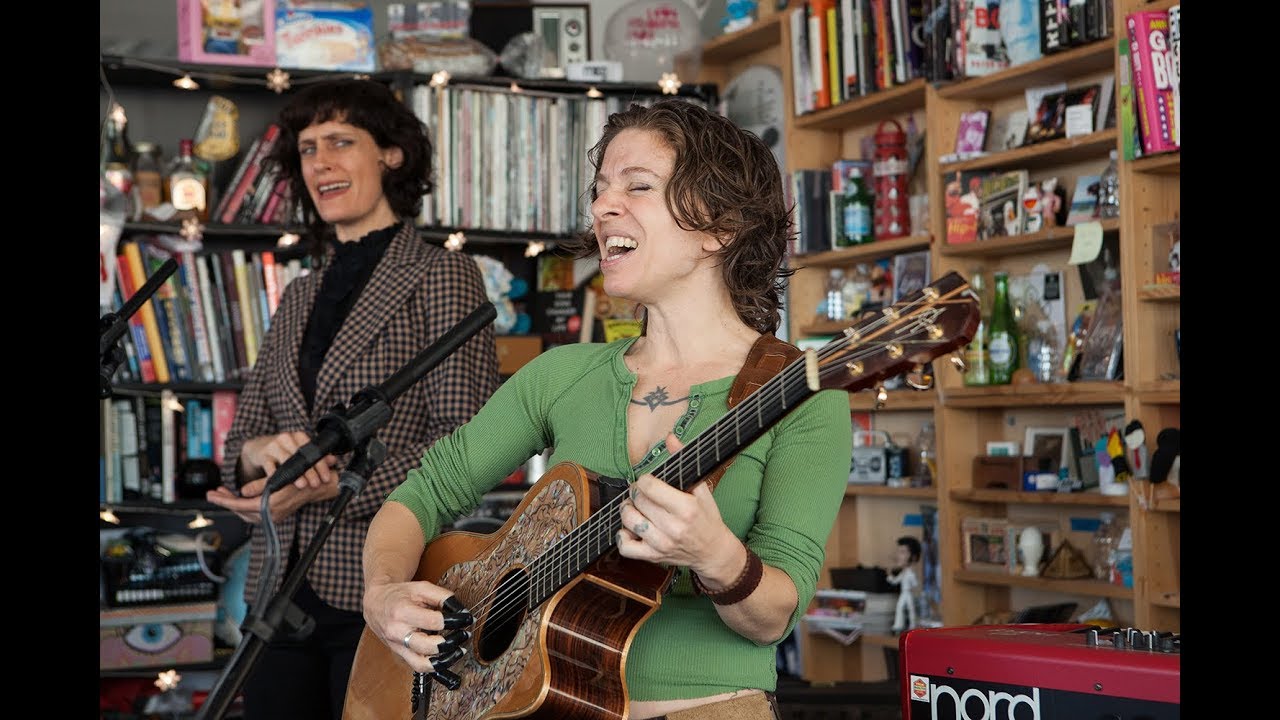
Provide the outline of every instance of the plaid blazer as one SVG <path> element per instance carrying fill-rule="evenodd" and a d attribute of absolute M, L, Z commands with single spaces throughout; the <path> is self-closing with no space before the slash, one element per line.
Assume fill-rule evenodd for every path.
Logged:
<path fill-rule="evenodd" d="M 243 391 L 224 448 L 222 483 L 235 491 L 240 452 L 246 439 L 288 431 L 313 431 L 322 416 L 337 403 L 349 403 L 354 394 L 368 386 L 378 386 L 488 299 L 479 268 L 470 256 L 425 243 L 409 221 L 388 246 L 329 348 L 318 375 L 313 408 L 308 413 L 298 377 L 299 352 L 309 317 L 333 251 L 330 247 L 321 270 L 296 278 L 287 286 Z M 387 447 L 387 457 L 366 480 L 362 493 L 348 504 L 309 570 L 307 579 L 321 598 L 334 607 L 359 613 L 363 608 L 362 550 L 369 523 L 392 489 L 401 483 L 429 446 L 471 418 L 498 386 L 498 367 L 493 329 L 491 323 L 392 402 L 392 417 L 377 433 Z M 275 525 L 280 541 L 279 577 L 272 591 L 278 591 L 292 547 L 300 542 L 299 553 L 311 542 L 332 500 L 307 505 Z M 265 534 L 256 525 L 251 532 L 252 549 L 245 594 L 246 602 L 254 602 L 265 553 Z"/>

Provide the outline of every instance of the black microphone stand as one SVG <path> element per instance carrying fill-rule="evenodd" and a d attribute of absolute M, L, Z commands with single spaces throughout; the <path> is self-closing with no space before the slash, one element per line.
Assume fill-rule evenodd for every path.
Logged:
<path fill-rule="evenodd" d="M 340 473 L 339 485 L 340 490 L 327 515 L 287 576 L 279 591 L 266 606 L 265 611 L 257 611 L 241 625 L 245 634 L 197 715 L 197 720 L 224 717 L 267 643 L 272 641 L 282 626 L 292 635 L 303 639 L 314 629 L 314 620 L 294 604 L 292 599 L 325 542 L 350 501 L 360 494 L 368 477 L 386 457 L 385 443 L 370 435 L 355 449 L 350 465 Z M 264 492 L 264 508 L 269 496 Z"/>

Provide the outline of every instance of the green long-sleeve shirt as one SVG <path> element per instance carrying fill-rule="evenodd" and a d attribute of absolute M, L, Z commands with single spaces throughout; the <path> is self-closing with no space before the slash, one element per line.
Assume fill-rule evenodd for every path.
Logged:
<path fill-rule="evenodd" d="M 622 358 L 634 340 L 630 338 L 607 344 L 570 344 L 542 353 L 499 388 L 473 419 L 436 443 L 388 499 L 407 506 L 417 516 L 426 538 L 435 538 L 443 525 L 477 508 L 483 496 L 530 456 L 554 447 L 549 464 L 570 460 L 596 473 L 632 481 L 669 455 L 661 442 L 634 466 L 628 460 L 626 416 L 636 379 Z M 843 391 L 820 391 L 741 451 L 713 493 L 726 525 L 769 565 L 786 572 L 795 584 L 800 600 L 787 625 L 789 633 L 813 597 L 826 543 L 847 484 L 852 443 L 848 398 Z M 734 632 L 719 617 L 710 599 L 693 594 L 687 570 L 680 568 L 674 585 L 658 609 L 637 631 L 627 661 L 626 682 L 632 700 L 684 699 L 747 688 L 776 689 L 775 643 L 761 645 Z M 688 412 L 675 424 L 674 433 L 686 443 L 727 411 L 727 397 L 734 380 L 731 376 L 692 386 Z"/>

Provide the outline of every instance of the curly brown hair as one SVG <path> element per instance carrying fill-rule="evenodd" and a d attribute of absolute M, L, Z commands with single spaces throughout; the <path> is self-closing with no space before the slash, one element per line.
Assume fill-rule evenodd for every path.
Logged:
<path fill-rule="evenodd" d="M 679 227 L 727 239 L 717 252 L 722 274 L 736 311 L 744 323 L 762 333 L 771 334 L 778 328 L 782 295 L 788 278 L 794 271 L 783 267 L 787 245 L 793 233 L 791 216 L 783 197 L 780 171 L 771 150 L 758 136 L 740 128 L 727 118 L 684 100 L 663 100 L 647 108 L 636 104 L 609 117 L 602 138 L 588 153 L 593 168 L 598 173 L 609 145 L 623 129 L 637 129 L 657 133 L 674 152 L 674 167 L 665 192 L 665 203 Z M 599 254 L 594 233 L 590 228 L 561 246 L 580 259 Z M 593 178 L 586 194 L 594 201 L 598 192 Z"/>
<path fill-rule="evenodd" d="M 431 175 L 432 150 L 426 126 L 388 86 L 374 80 L 342 78 L 320 82 L 302 89 L 281 109 L 275 122 L 279 127 L 279 135 L 262 164 L 264 169 L 271 168 L 289 185 L 289 219 L 298 213 L 308 234 L 308 251 L 317 257 L 322 254 L 326 239 L 333 236 L 333 229 L 320 216 L 307 190 L 298 149 L 298 135 L 310 125 L 333 120 L 344 122 L 368 131 L 380 148 L 399 147 L 405 156 L 401 166 L 384 170 L 382 189 L 394 213 L 400 218 L 415 219 L 421 209 L 424 196 L 433 191 Z"/>

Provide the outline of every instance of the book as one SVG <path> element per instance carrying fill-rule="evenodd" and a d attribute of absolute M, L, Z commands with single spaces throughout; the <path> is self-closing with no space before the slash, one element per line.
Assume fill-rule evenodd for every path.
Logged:
<path fill-rule="evenodd" d="M 1174 114 L 1173 127 L 1173 142 L 1180 147 L 1180 5 L 1173 5 L 1168 10 L 1169 32 L 1169 72 L 1172 90 Z"/>
<path fill-rule="evenodd" d="M 983 171 L 954 171 L 948 173 L 944 181 L 945 209 L 946 224 L 945 229 L 945 237 L 947 244 L 962 244 L 976 241 L 978 237 L 978 216 L 981 204 L 980 193 Z"/>
<path fill-rule="evenodd" d="M 978 229 L 978 238 L 984 240 L 1022 234 L 1024 218 L 1022 199 L 1029 181 L 1029 174 L 1027 170 L 1014 170 L 987 175 L 982 180 L 979 192 L 980 198 Z"/>
<path fill-rule="evenodd" d="M 1000 0 L 968 0 L 965 4 L 965 15 L 964 38 L 965 45 L 964 76 L 968 77 L 985 76 L 1009 67 L 1010 61 L 1000 30 Z"/>
<path fill-rule="evenodd" d="M 1067 0 L 1038 0 L 1040 8 L 1041 49 L 1042 55 L 1047 55 L 1065 50 L 1070 46 L 1067 6 Z"/>
<path fill-rule="evenodd" d="M 1008 572 L 1009 564 L 1007 541 L 1009 521 L 1003 518 L 963 517 L 961 523 L 962 545 L 962 559 L 965 569 L 987 571 Z"/>
<path fill-rule="evenodd" d="M 1023 110 L 1019 109 L 993 119 L 987 135 L 987 140 L 985 148 L 987 152 L 1000 152 L 1014 149 L 1021 146 L 1026 136 L 1028 125 L 1028 114 Z"/>
<path fill-rule="evenodd" d="M 1142 146 L 1137 118 L 1137 111 L 1133 94 L 1129 44 L 1127 37 L 1118 40 L 1117 95 L 1116 99 L 1122 158 L 1129 162 L 1142 156 Z"/>
<path fill-rule="evenodd" d="M 1077 177 L 1075 188 L 1070 202 L 1066 224 L 1070 226 L 1098 219 L 1098 204 L 1100 181 L 1100 175 L 1082 175 Z"/>
<path fill-rule="evenodd" d="M 137 357 L 141 379 L 146 383 L 158 382 L 155 365 L 152 358 L 147 327 L 144 325 L 141 308 L 128 318 L 130 335 Z M 127 300 L 133 296 L 137 289 L 133 282 L 133 276 L 126 255 L 122 253 L 114 257 L 117 263 L 117 279 L 121 295 L 126 299 L 115 309 L 119 310 Z"/>
<path fill-rule="evenodd" d="M 1163 10 L 1134 12 L 1125 18 L 1129 42 L 1133 91 L 1144 154 L 1154 154 L 1174 151 L 1179 148 L 1174 139 L 1173 89 L 1169 69 L 1168 12 Z"/>
<path fill-rule="evenodd" d="M 1088 107 L 1088 116 L 1091 120 L 1096 114 L 1098 98 L 1101 91 L 1101 84 L 1091 84 L 1058 92 L 1051 92 L 1042 97 L 1027 132 L 1027 143 L 1032 144 L 1056 139 L 1066 136 L 1067 108 L 1082 105 Z"/>
<path fill-rule="evenodd" d="M 955 146 L 955 153 L 961 158 L 982 153 L 985 146 L 989 122 L 991 114 L 989 110 L 981 109 L 960 113 Z"/>
<path fill-rule="evenodd" d="M 141 315 L 155 372 L 155 381 L 161 383 L 169 383 L 171 376 L 164 341 L 161 335 L 154 307 L 155 297 L 154 295 L 138 309 L 137 314 Z M 137 242 L 125 242 L 122 251 L 135 291 L 146 283 L 148 276 L 145 270 L 141 252 Z M 127 269 L 122 267 L 122 273 Z"/>
<path fill-rule="evenodd" d="M 279 133 L 280 127 L 273 123 L 268 125 L 261 138 L 261 142 L 256 144 L 256 152 L 246 159 L 246 168 L 235 187 L 230 189 L 227 193 L 227 202 L 218 218 L 221 222 L 228 224 L 233 222 L 245 201 L 246 196 L 250 189 L 254 187 L 261 169 L 261 161 L 270 151 Z"/>
<path fill-rule="evenodd" d="M 213 391 L 211 398 L 212 424 L 212 458 L 220 467 L 223 461 L 226 438 L 234 419 L 239 395 L 235 391 L 224 390 Z"/>
<path fill-rule="evenodd" d="M 1000 31 L 1011 67 L 1039 59 L 1043 54 L 1041 47 L 1039 8 L 1039 0 L 1002 0 L 1000 7 Z"/>

